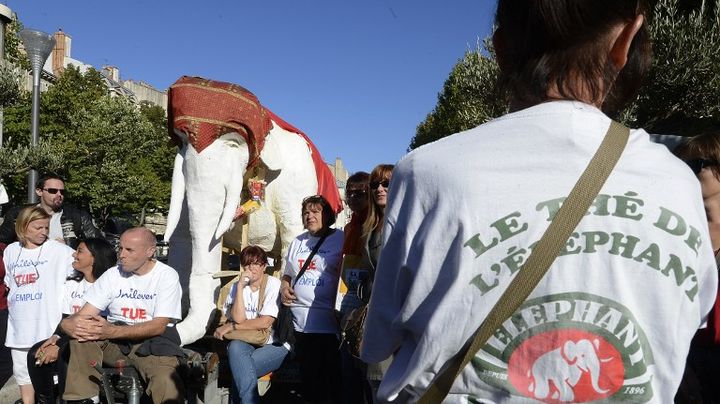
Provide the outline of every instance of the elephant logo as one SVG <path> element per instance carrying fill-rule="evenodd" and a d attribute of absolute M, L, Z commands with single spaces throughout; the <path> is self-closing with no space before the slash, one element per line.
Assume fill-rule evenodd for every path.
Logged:
<path fill-rule="evenodd" d="M 579 402 L 592 401 L 608 397 L 614 393 L 622 386 L 624 378 L 623 365 L 621 355 L 614 347 L 597 336 L 578 330 L 558 330 L 540 334 L 528 339 L 514 352 L 509 364 L 510 381 L 519 390 L 527 396 L 547 402 Z"/>

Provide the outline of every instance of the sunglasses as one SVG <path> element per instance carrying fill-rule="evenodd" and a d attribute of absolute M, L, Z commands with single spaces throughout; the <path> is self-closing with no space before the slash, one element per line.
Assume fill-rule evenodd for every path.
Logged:
<path fill-rule="evenodd" d="M 719 162 L 715 160 L 703 159 L 691 159 L 686 162 L 688 165 L 696 175 L 700 173 L 702 169 L 707 167 L 718 166 Z"/>
<path fill-rule="evenodd" d="M 42 189 L 50 194 L 54 195 L 58 193 L 62 194 L 60 195 L 64 195 L 66 194 L 66 190 L 65 189 L 49 188 L 44 188 Z"/>
<path fill-rule="evenodd" d="M 363 197 L 366 195 L 366 191 L 364 190 L 350 190 L 348 191 L 347 192 L 347 197 L 350 198 L 356 198 Z"/>
<path fill-rule="evenodd" d="M 383 185 L 383 188 L 388 189 L 390 182 L 389 180 L 385 180 L 381 181 L 371 181 L 369 184 L 370 188 L 374 190 L 379 188 L 379 186 Z"/>

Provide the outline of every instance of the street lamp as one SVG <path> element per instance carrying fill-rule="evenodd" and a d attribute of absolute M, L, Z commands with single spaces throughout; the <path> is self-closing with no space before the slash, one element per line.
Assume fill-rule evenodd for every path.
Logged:
<path fill-rule="evenodd" d="M 12 10 L 6 6 L 0 3 L 0 58 L 4 64 L 5 62 L 5 29 L 6 25 L 12 21 Z M 3 145 L 3 136 L 4 128 L 3 130 L 4 120 L 4 112 L 2 107 L 0 107 L 0 150 Z"/>
<path fill-rule="evenodd" d="M 28 29 L 24 29 L 19 33 L 32 66 L 33 78 L 32 119 L 31 124 L 32 142 L 33 147 L 37 146 L 39 139 L 40 86 L 40 79 L 43 66 L 55 45 L 55 40 L 54 36 L 40 31 Z M 33 204 L 37 203 L 37 196 L 34 191 L 38 176 L 37 170 L 33 169 L 29 171 L 28 180 L 28 202 Z"/>

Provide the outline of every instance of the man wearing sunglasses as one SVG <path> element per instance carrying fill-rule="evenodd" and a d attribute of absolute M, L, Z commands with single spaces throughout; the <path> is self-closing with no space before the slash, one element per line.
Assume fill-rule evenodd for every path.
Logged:
<path fill-rule="evenodd" d="M 57 176 L 49 175 L 41 178 L 38 182 L 35 191 L 39 199 L 39 204 L 51 217 L 49 238 L 65 243 L 72 248 L 76 248 L 79 242 L 84 239 L 94 237 L 102 237 L 102 233 L 94 225 L 90 214 L 86 211 L 64 203 L 67 193 L 64 180 Z M 20 211 L 25 206 L 16 206 L 8 211 L 0 228 L 0 243 L 9 244 L 17 240 L 15 232 L 15 220 Z"/>

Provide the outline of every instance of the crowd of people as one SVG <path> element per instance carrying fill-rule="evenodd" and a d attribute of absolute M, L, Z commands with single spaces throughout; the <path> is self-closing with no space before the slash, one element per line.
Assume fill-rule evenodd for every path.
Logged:
<path fill-rule="evenodd" d="M 232 379 L 230 402 L 259 403 L 258 378 L 293 360 L 298 362 L 301 398 L 309 403 L 442 402 L 583 402 L 587 401 L 676 402 L 720 402 L 720 300 L 717 293 L 720 256 L 720 132 L 705 133 L 686 140 L 673 154 L 641 129 L 618 128 L 608 116 L 636 93 L 651 62 L 643 0 L 573 1 L 499 0 L 493 41 L 503 83 L 510 95 L 510 112 L 500 118 L 413 151 L 396 165 L 383 164 L 348 177 L 345 197 L 352 216 L 341 231 L 329 201 L 320 195 L 308 196 L 298 208 L 305 231 L 290 244 L 279 279 L 268 274 L 268 253 L 251 244 L 240 251 L 241 272 L 228 292 L 214 337 L 225 342 Z M 99 402 L 98 371 L 88 362 L 132 362 L 145 383 L 145 393 L 156 403 L 182 402 L 185 393 L 177 369 L 183 355 L 174 323 L 180 319 L 181 290 L 176 271 L 154 258 L 155 236 L 145 228 L 132 228 L 121 235 L 118 257 L 100 235 L 87 213 L 64 205 L 65 183 L 52 176 L 37 183 L 40 204 L 10 211 L 0 229 L 7 303 L 2 313 L 4 341 L 24 403 L 52 402 L 57 394 L 72 402 Z M 618 139 L 619 158 L 559 250 L 547 256 L 546 271 L 484 340 L 478 337 L 498 302 L 521 289 L 513 281 L 535 254 L 555 218 L 568 212 L 579 177 L 609 139 Z M 473 359 L 457 367 L 465 355 Z M 60 375 L 57 389 L 52 376 Z"/>

